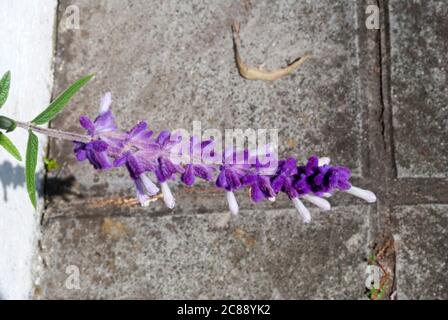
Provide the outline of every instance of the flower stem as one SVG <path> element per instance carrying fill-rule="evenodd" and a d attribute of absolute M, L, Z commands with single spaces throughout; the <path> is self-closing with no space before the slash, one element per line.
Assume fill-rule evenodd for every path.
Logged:
<path fill-rule="evenodd" d="M 43 134 L 50 137 L 60 139 L 72 141 L 75 141 L 87 143 L 91 141 L 91 139 L 89 136 L 75 133 L 68 132 L 52 129 L 41 127 L 28 123 L 17 121 L 16 120 L 17 127 L 19 127 L 27 130 L 31 130 L 38 133 Z"/>

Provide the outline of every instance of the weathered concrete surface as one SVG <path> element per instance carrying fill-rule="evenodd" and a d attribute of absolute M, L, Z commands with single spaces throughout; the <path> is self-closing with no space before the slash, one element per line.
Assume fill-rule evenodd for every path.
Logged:
<path fill-rule="evenodd" d="M 218 298 L 253 299 L 287 299 L 310 298 L 353 299 L 362 298 L 369 227 L 370 208 L 353 206 L 334 210 L 330 213 L 312 211 L 314 222 L 306 227 L 298 218 L 295 210 L 263 211 L 243 211 L 239 218 L 231 218 L 229 212 L 201 215 L 181 215 L 154 217 L 149 215 L 134 217 L 112 216 L 77 218 L 62 218 L 50 219 L 44 230 L 43 248 L 47 265 L 42 295 L 46 298 L 109 298 L 190 299 Z M 70 288 L 70 280 L 66 268 L 73 265 L 80 268 L 80 290 Z"/>
<path fill-rule="evenodd" d="M 427 18 L 424 10 L 414 10 L 414 6 L 427 8 L 437 16 L 444 15 L 439 2 L 378 1 L 390 13 L 382 23 L 383 32 L 365 29 L 365 7 L 377 1 L 218 1 L 209 3 L 170 1 L 136 1 L 130 4 L 119 1 L 60 1 L 55 93 L 82 75 L 97 70 L 97 77 L 52 126 L 80 130 L 77 120 L 81 113 L 96 114 L 101 93 L 111 89 L 115 98 L 114 107 L 120 126 L 127 128 L 144 118 L 157 130 L 164 128 L 192 128 L 192 120 L 201 120 L 203 128 L 247 128 L 272 127 L 280 129 L 281 154 L 297 154 L 302 160 L 313 153 L 331 156 L 335 162 L 350 166 L 356 175 L 355 184 L 369 187 L 380 195 L 378 205 L 370 207 L 348 196 L 338 195 L 330 201 L 339 206 L 330 214 L 313 211 L 314 221 L 306 228 L 297 220 L 288 200 L 282 197 L 274 204 L 251 205 L 244 190 L 237 195 L 244 211 L 239 219 L 225 223 L 225 198 L 206 184 L 192 189 L 174 185 L 178 206 L 171 213 L 159 201 L 144 209 L 129 205 L 127 201 L 133 195 L 132 184 L 123 170 L 98 174 L 88 164 L 75 164 L 71 144 L 52 143 L 51 155 L 67 165 L 58 176 L 50 172 L 47 185 L 48 209 L 45 214 L 42 256 L 46 267 L 36 296 L 44 298 L 70 297 L 113 298 L 363 298 L 366 261 L 370 245 L 396 234 L 405 245 L 393 249 L 398 256 L 398 297 L 432 298 L 443 293 L 421 285 L 420 295 L 411 293 L 413 271 L 419 279 L 435 278 L 447 288 L 439 269 L 410 258 L 418 248 L 417 238 L 411 240 L 413 231 L 426 235 L 427 247 L 441 248 L 442 231 L 422 230 L 406 217 L 400 204 L 415 205 L 421 203 L 446 203 L 446 169 L 443 164 L 448 152 L 441 148 L 447 132 L 438 129 L 446 118 L 440 81 L 443 77 L 444 45 L 427 46 L 430 58 L 417 61 L 417 72 L 409 65 L 416 60 L 415 47 L 432 43 L 430 30 L 440 30 L 443 21 Z M 265 68 L 276 68 L 306 52 L 312 52 L 314 58 L 292 75 L 272 83 L 246 81 L 238 75 L 233 56 L 230 27 L 233 18 L 241 22 L 244 59 L 254 66 L 265 63 Z M 81 30 L 66 30 L 63 13 L 69 4 L 80 6 Z M 80 290 L 68 290 L 66 268 L 72 265 L 80 267 Z M 411 22 L 422 14 L 427 25 L 418 37 L 422 43 L 407 45 L 412 39 L 410 31 L 402 28 L 418 28 Z M 428 248 L 426 257 L 440 267 L 444 252 L 433 254 Z M 418 215 L 423 225 L 430 209 Z M 423 101 L 426 113 L 422 114 L 417 101 Z M 402 272 L 406 262 L 415 267 Z M 424 265 L 425 274 L 420 274 L 419 265 Z M 441 40 L 444 36 L 436 32 L 435 38 Z M 393 260 L 389 268 L 396 268 Z"/>
<path fill-rule="evenodd" d="M 397 166 L 399 177 L 448 177 L 448 105 L 447 101 L 448 93 L 447 78 L 448 58 L 447 54 L 448 50 L 448 7 L 446 1 L 410 1 L 394 0 L 390 2 L 391 68 L 391 98 L 393 109 L 393 119 Z"/>
<path fill-rule="evenodd" d="M 358 11 L 363 12 L 358 2 L 308 1 L 219 1 L 209 3 L 172 1 L 135 1 L 131 4 L 120 1 L 60 1 L 55 93 L 82 75 L 95 71 L 97 76 L 53 123 L 54 127 L 80 131 L 78 120 L 80 114 L 97 115 L 99 96 L 107 90 L 113 91 L 115 113 L 121 127 L 128 128 L 141 119 L 146 119 L 155 130 L 180 128 L 192 129 L 193 120 L 202 120 L 202 128 L 275 128 L 279 129 L 281 154 L 296 154 L 303 160 L 315 153 L 332 157 L 334 161 L 351 167 L 355 175 L 362 176 L 361 159 L 363 104 L 360 100 L 359 58 Z M 226 208 L 224 196 L 206 184 L 192 189 L 174 186 L 178 206 L 171 214 L 160 201 L 145 209 L 125 205 L 123 198 L 134 197 L 133 187 L 124 170 L 96 174 L 89 165 L 75 163 L 70 144 L 57 142 L 51 145 L 51 155 L 67 165 L 57 177 L 50 173 L 47 188 L 49 203 L 45 221 L 42 255 L 46 266 L 36 296 L 46 298 L 219 298 L 363 298 L 364 273 L 368 251 L 371 214 L 368 206 L 346 206 L 327 214 L 313 212 L 317 217 L 311 226 L 303 226 L 293 211 L 288 200 L 280 196 L 277 204 L 250 205 L 246 191 L 238 192 L 240 207 L 249 209 L 222 229 L 216 226 Z M 234 19 L 241 22 L 242 54 L 247 63 L 255 66 L 264 64 L 267 69 L 277 68 L 310 51 L 314 58 L 292 75 L 272 83 L 243 80 L 235 65 L 230 25 Z M 67 30 L 64 12 L 67 5 L 78 5 L 80 12 L 80 30 Z M 65 273 L 71 264 L 80 267 L 80 290 L 68 290 L 64 284 L 69 275 Z M 342 205 L 361 204 L 353 198 L 337 196 L 335 200 Z"/>
<path fill-rule="evenodd" d="M 394 212 L 394 216 L 397 226 L 395 237 L 397 250 L 397 287 L 400 295 L 400 299 L 448 299 L 448 285 L 446 277 L 448 270 L 448 205 L 423 205 L 421 206 L 409 206 L 397 207 Z"/>
<path fill-rule="evenodd" d="M 448 290 L 447 265 L 448 261 L 447 240 L 447 199 L 448 127 L 448 91 L 446 85 L 446 77 L 448 62 L 446 53 L 448 40 L 446 31 L 448 26 L 447 20 L 448 8 L 445 1 L 408 1 L 388 0 L 390 35 L 390 65 L 384 67 L 390 69 L 390 101 L 392 109 L 392 121 L 397 175 L 399 179 L 390 188 L 400 201 L 391 200 L 397 207 L 391 208 L 396 247 L 397 290 L 399 299 L 446 299 Z"/>

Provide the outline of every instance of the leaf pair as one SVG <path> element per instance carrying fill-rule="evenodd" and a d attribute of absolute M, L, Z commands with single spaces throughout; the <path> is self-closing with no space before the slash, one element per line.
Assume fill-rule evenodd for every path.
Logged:
<path fill-rule="evenodd" d="M 47 123 L 56 117 L 63 109 L 74 95 L 88 82 L 92 79 L 94 75 L 88 75 L 76 81 L 56 98 L 47 108 L 30 122 L 36 125 L 42 125 Z M 29 129 L 29 134 L 26 153 L 25 171 L 26 185 L 30 200 L 35 208 L 37 207 L 36 185 L 35 176 L 37 164 L 39 143 L 37 136 Z M 0 81 L 0 109 L 5 103 L 9 94 L 11 75 L 10 70 L 4 74 Z M 4 134 L 0 132 L 0 145 L 16 159 L 21 162 L 22 158 L 12 141 Z M 16 121 L 0 115 L 0 128 L 8 132 L 13 131 L 16 127 Z"/>
<path fill-rule="evenodd" d="M 75 82 L 55 99 L 46 109 L 31 121 L 34 125 L 40 125 L 45 124 L 55 118 L 58 113 L 60 113 L 74 95 L 88 82 L 92 79 L 94 75 L 89 75 L 80 79 Z M 27 190 L 31 201 L 35 208 L 37 204 L 35 173 L 37 164 L 38 152 L 38 137 L 29 129 L 29 135 L 26 154 L 25 174 Z"/>

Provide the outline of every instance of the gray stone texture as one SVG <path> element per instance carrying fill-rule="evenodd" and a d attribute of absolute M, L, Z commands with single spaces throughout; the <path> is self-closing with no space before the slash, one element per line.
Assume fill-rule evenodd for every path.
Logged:
<path fill-rule="evenodd" d="M 62 1 L 59 5 L 55 83 L 55 94 L 82 75 L 96 71 L 96 79 L 79 93 L 63 114 L 51 126 L 82 132 L 78 123 L 79 114 L 97 115 L 99 96 L 107 90 L 113 91 L 113 108 L 120 126 L 128 128 L 143 118 L 155 129 L 192 128 L 193 120 L 200 120 L 203 128 L 279 128 L 280 155 L 297 155 L 302 161 L 313 154 L 331 156 L 333 162 L 353 168 L 355 184 L 372 190 L 380 196 L 377 205 L 368 205 L 347 195 L 337 194 L 331 201 L 335 206 L 330 213 L 312 210 L 313 220 L 309 226 L 302 225 L 288 198 L 280 197 L 276 203 L 251 204 L 245 190 L 237 194 L 242 212 L 238 218 L 228 216 L 224 194 L 205 182 L 192 189 L 173 184 L 178 206 L 171 212 L 159 200 L 146 209 L 128 203 L 135 193 L 125 170 L 97 173 L 87 164 L 76 164 L 70 143 L 52 142 L 49 154 L 65 165 L 61 173 L 48 173 L 41 254 L 44 266 L 36 292 L 38 298 L 191 298 L 364 299 L 365 269 L 374 244 L 394 235 L 397 259 L 387 266 L 398 271 L 389 293 L 397 290 L 398 298 L 446 298 L 444 271 L 444 207 L 432 207 L 431 203 L 446 203 L 446 147 L 446 89 L 443 84 L 446 55 L 442 18 L 447 9 L 437 1 L 379 1 L 382 11 L 381 31 L 365 29 L 365 8 L 374 1 L 152 1 Z M 241 22 L 242 56 L 249 65 L 275 69 L 310 51 L 314 57 L 291 75 L 271 83 L 244 80 L 239 75 L 234 61 L 230 25 L 233 20 Z M 64 10 L 71 4 L 79 6 L 81 21 L 80 30 L 66 29 Z M 69 265 L 79 266 L 81 273 L 80 290 L 69 290 L 65 285 Z M 438 228 L 432 232 L 426 219 L 434 210 Z M 440 287 L 430 288 L 425 279 L 432 279 Z M 419 238 L 425 242 L 426 250 L 420 254 Z M 419 280 L 415 288 L 414 273 Z M 413 22 L 426 21 L 424 26 Z"/>
<path fill-rule="evenodd" d="M 393 119 L 397 167 L 399 177 L 447 177 L 448 173 L 448 109 L 447 99 L 448 95 L 447 77 L 448 65 L 448 20 L 448 7 L 446 1 L 414 1 L 392 0 L 390 4 L 391 74 L 391 98 L 393 110 Z"/>
<path fill-rule="evenodd" d="M 313 210 L 314 222 L 307 227 L 298 219 L 296 210 L 260 211 L 242 211 L 240 217 L 233 219 L 227 211 L 200 215 L 165 215 L 157 218 L 149 215 L 127 217 L 110 215 L 79 218 L 56 218 L 50 222 L 43 239 L 43 249 L 48 257 L 44 293 L 45 298 L 90 298 L 199 299 L 263 299 L 344 298 L 358 299 L 363 297 L 363 283 L 368 240 L 369 208 L 353 206 L 334 210 L 331 214 L 323 214 Z M 80 268 L 80 290 L 74 290 L 66 287 L 67 276 L 66 268 L 72 264 Z"/>
<path fill-rule="evenodd" d="M 448 271 L 448 205 L 419 205 L 417 206 L 404 206 L 395 208 L 394 215 L 397 225 L 396 233 L 395 237 L 398 250 L 397 263 L 397 287 L 402 298 L 417 299 L 448 299 L 448 284 L 446 278 Z"/>

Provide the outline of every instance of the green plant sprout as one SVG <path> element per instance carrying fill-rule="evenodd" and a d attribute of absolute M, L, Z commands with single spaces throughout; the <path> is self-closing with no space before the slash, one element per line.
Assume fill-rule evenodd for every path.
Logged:
<path fill-rule="evenodd" d="M 59 169 L 60 166 L 58 162 L 54 159 L 51 159 L 46 157 L 43 159 L 45 167 L 47 171 L 53 171 Z"/>

